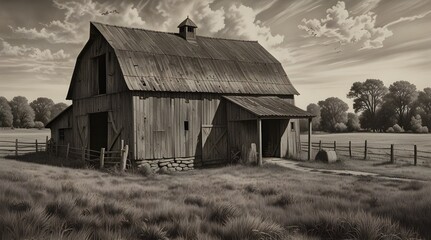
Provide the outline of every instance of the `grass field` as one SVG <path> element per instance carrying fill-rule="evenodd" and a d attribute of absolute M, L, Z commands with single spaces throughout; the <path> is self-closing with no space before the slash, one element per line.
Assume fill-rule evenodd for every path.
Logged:
<path fill-rule="evenodd" d="M 374 179 L 374 178 L 299 172 L 267 164 L 262 167 L 231 166 L 215 169 L 204 169 L 172 174 L 143 176 L 136 173 L 121 174 L 87 169 L 63 168 L 39 164 L 0 159 L 0 235 L 1 239 L 200 239 L 387 239 L 410 239 L 419 238 L 428 239 L 431 234 L 431 185 L 427 182 L 404 182 Z M 43 160 L 45 156 L 39 155 L 33 158 Z"/>
<path fill-rule="evenodd" d="M 303 163 L 308 167 L 344 169 L 361 168 L 404 177 L 415 177 L 422 180 L 404 181 L 384 180 L 371 177 L 360 177 L 310 172 L 300 172 L 265 163 L 262 168 L 243 166 L 231 166 L 213 169 L 201 169 L 193 171 L 158 175 L 141 172 L 120 173 L 113 170 L 102 171 L 90 169 L 80 162 L 68 162 L 40 153 L 19 157 L 18 161 L 0 158 L 0 239 L 196 239 L 230 239 L 234 240 L 251 239 L 425 239 L 431 239 L 431 180 L 428 168 L 394 165 L 374 165 L 369 162 L 353 161 L 329 165 L 314 163 Z M 28 130 L 1 130 L 1 138 L 33 140 L 46 138 L 50 131 Z M 349 139 L 349 135 L 335 134 L 339 139 Z"/>
<path fill-rule="evenodd" d="M 358 145 L 360 144 L 364 145 L 364 141 L 367 139 L 369 146 L 389 146 L 392 144 L 398 145 L 406 147 L 413 147 L 413 145 L 417 145 L 419 150 L 420 149 L 431 151 L 431 134 L 427 134 L 397 133 L 337 133 L 335 134 L 313 134 L 312 139 L 313 142 L 319 142 L 317 141 L 327 142 L 331 142 L 336 141 L 341 144 L 348 144 L 349 141 L 352 141 L 352 144 Z M 307 135 L 301 135 L 302 141 L 307 141 Z"/>
<path fill-rule="evenodd" d="M 50 137 L 51 134 L 49 129 L 40 129 L 42 130 L 36 129 L 4 129 L 0 128 L 0 141 L 15 141 L 17 138 L 19 141 L 28 142 L 33 142 L 37 139 L 38 141 L 42 143 L 46 141 L 46 136 Z"/>

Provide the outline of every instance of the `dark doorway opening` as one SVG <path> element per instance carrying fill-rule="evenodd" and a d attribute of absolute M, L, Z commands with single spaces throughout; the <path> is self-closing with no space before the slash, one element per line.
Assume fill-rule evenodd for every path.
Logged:
<path fill-rule="evenodd" d="M 108 132 L 108 113 L 106 112 L 102 112 L 100 113 L 96 113 L 90 114 L 90 149 L 96 151 L 100 151 L 101 148 L 107 148 Z"/>
<path fill-rule="evenodd" d="M 262 157 L 280 157 L 281 138 L 286 127 L 286 120 L 272 119 L 262 120 Z"/>

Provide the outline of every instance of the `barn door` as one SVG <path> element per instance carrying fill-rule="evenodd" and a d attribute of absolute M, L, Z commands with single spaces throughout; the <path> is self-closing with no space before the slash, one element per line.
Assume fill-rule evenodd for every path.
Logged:
<path fill-rule="evenodd" d="M 228 149 L 227 142 L 227 129 L 226 125 L 202 125 L 202 159 L 203 165 L 208 165 L 222 163 L 226 162 L 228 157 L 227 150 Z"/>

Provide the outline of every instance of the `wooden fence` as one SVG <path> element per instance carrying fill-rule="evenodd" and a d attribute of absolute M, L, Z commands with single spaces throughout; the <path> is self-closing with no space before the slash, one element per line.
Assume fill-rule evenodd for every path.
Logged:
<path fill-rule="evenodd" d="M 28 153 L 43 151 L 47 151 L 48 141 L 48 137 L 47 137 L 45 142 L 38 142 L 38 140 L 32 141 L 20 141 L 17 139 L 14 141 L 0 140 L 0 155 L 14 155 L 16 156 Z"/>
<path fill-rule="evenodd" d="M 106 151 L 104 147 L 99 150 L 101 151 L 97 151 L 85 148 L 79 148 L 71 147 L 70 144 L 62 145 L 50 142 L 47 137 L 45 142 L 41 143 L 36 140 L 33 142 L 25 141 L 20 141 L 17 139 L 14 141 L 4 141 L 0 140 L 0 155 L 8 155 L 17 157 L 20 155 L 37 152 L 46 152 L 51 155 L 54 155 L 58 157 L 63 157 L 67 160 L 72 159 L 79 159 L 93 165 L 98 165 L 101 169 L 102 167 L 119 165 L 121 170 L 126 170 L 127 165 L 131 166 L 131 161 L 127 158 L 129 149 L 128 145 L 124 145 L 124 141 L 121 139 L 121 149 L 116 151 Z"/>
<path fill-rule="evenodd" d="M 312 142 L 313 157 L 321 149 L 327 149 L 336 151 L 338 156 L 344 158 L 370 160 L 374 160 L 387 161 L 391 163 L 399 162 L 408 163 L 415 165 L 421 164 L 422 165 L 431 165 L 431 151 L 420 150 L 417 145 L 398 145 L 393 144 L 387 145 L 374 143 L 370 145 L 366 139 L 363 143 L 356 143 L 352 144 L 352 140 L 347 143 L 337 143 L 337 141 L 331 142 Z M 307 143 L 301 143 L 302 152 L 308 152 Z"/>

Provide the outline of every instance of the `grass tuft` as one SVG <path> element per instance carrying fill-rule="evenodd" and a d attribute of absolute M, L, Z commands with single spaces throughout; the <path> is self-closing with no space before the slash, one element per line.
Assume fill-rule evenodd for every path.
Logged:
<path fill-rule="evenodd" d="M 195 205 L 199 207 L 203 207 L 208 205 L 208 203 L 203 197 L 199 196 L 189 196 L 184 199 L 184 203 L 188 205 Z"/>
<path fill-rule="evenodd" d="M 30 204 L 31 203 L 29 203 L 25 201 L 21 201 L 23 202 L 13 203 L 8 206 L 9 211 L 14 212 L 24 212 L 28 211 L 32 208 Z"/>
<path fill-rule="evenodd" d="M 238 217 L 239 213 L 238 209 L 234 206 L 230 204 L 216 204 L 210 207 L 209 216 L 209 220 L 223 225 L 225 224 L 233 218 Z"/>
<path fill-rule="evenodd" d="M 278 224 L 268 219 L 263 219 L 259 217 L 245 216 L 233 219 L 227 223 L 225 227 L 220 230 L 219 234 L 222 239 L 229 240 L 281 240 L 287 238 L 286 232 L 284 228 Z"/>
<path fill-rule="evenodd" d="M 144 225 L 139 229 L 138 234 L 139 239 L 146 240 L 168 240 L 167 233 L 161 228 L 157 226 L 151 225 Z"/>

